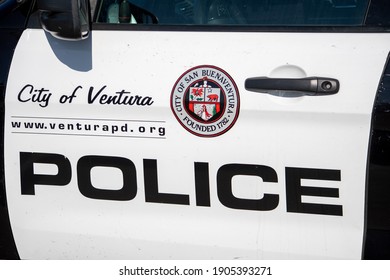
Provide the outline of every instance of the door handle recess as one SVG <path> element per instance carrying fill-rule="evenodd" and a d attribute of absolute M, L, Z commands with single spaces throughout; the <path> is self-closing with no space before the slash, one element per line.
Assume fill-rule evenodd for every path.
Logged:
<path fill-rule="evenodd" d="M 299 92 L 306 95 L 329 95 L 337 93 L 339 90 L 340 85 L 338 80 L 330 78 L 315 77 L 299 78 L 280 78 L 258 77 L 254 77 L 246 79 L 245 84 L 245 89 L 249 91 L 260 92 L 266 93 L 276 91 Z"/>

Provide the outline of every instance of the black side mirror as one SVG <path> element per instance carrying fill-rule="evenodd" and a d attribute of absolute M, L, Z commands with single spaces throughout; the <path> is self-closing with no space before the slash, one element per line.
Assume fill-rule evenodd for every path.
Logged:
<path fill-rule="evenodd" d="M 80 40 L 85 39 L 88 37 L 90 30 L 90 15 L 89 0 L 37 0 L 37 8 L 41 11 L 40 18 L 41 24 L 44 30 L 50 33 L 57 38 L 67 40 Z"/>

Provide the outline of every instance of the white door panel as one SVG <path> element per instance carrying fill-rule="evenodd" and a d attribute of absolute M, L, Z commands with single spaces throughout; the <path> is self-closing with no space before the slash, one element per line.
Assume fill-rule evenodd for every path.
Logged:
<path fill-rule="evenodd" d="M 6 101 L 6 140 L 5 147 L 7 190 L 11 223 L 21 258 L 163 258 L 206 259 L 217 258 L 265 258 L 343 258 L 354 259 L 362 257 L 366 166 L 372 105 L 388 51 L 389 34 L 338 34 L 206 32 L 94 31 L 86 42 L 65 42 L 53 39 L 40 30 L 27 30 L 23 35 L 16 50 L 8 82 Z M 240 100 L 238 117 L 229 130 L 216 137 L 200 137 L 192 134 L 179 123 L 170 107 L 173 88 L 182 75 L 191 69 L 204 64 L 224 70 L 237 85 Z M 281 93 L 267 94 L 247 91 L 243 85 L 247 78 L 261 76 L 289 78 L 304 75 L 339 79 L 341 89 L 335 95 L 286 97 Z M 70 165 L 70 178 L 61 185 L 36 183 L 33 194 L 21 194 L 21 153 L 62 154 L 65 161 L 57 169 Z M 316 170 L 320 180 L 301 179 L 302 186 L 323 187 L 339 191 L 337 196 L 302 195 L 302 204 L 331 205 L 343 210 L 338 214 L 292 212 L 286 185 L 293 185 L 294 168 Z M 123 185 L 130 184 L 132 193 L 118 193 L 124 200 L 104 198 L 94 199 L 80 189 L 80 179 L 87 169 L 77 169 L 82 157 L 93 156 L 123 158 L 125 169 L 110 166 L 92 168 L 91 183 L 96 189 L 121 190 Z M 114 96 L 122 90 L 138 96 L 143 105 L 125 105 L 99 104 L 101 95 Z M 47 106 L 43 107 L 28 98 L 43 88 L 52 94 Z M 57 174 L 56 165 L 34 163 L 33 174 Z M 270 210 L 262 211 L 229 207 L 238 203 L 243 208 L 255 200 Z M 224 196 L 229 190 L 224 179 L 231 175 L 233 202 Z M 157 169 L 158 197 L 151 195 Z M 276 200 L 272 206 L 262 203 L 272 195 Z M 91 99 L 102 89 L 101 93 L 92 104 L 88 104 L 88 92 Z M 332 179 L 323 179 L 328 170 Z M 25 127 L 27 122 L 36 128 Z"/>

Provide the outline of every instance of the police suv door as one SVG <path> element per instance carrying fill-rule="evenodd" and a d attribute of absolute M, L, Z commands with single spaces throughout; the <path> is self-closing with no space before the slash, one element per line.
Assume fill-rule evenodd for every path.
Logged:
<path fill-rule="evenodd" d="M 365 228 L 366 173 L 372 109 L 379 82 L 390 48 L 390 35 L 369 23 L 370 13 L 378 1 L 356 0 L 291 1 L 181 0 L 158 1 L 146 0 L 123 1 L 102 0 L 91 4 L 94 15 L 88 38 L 80 41 L 67 41 L 54 37 L 39 26 L 33 26 L 24 32 L 15 50 L 6 90 L 5 153 L 6 189 L 13 234 L 21 258 L 162 259 L 270 259 L 283 258 L 358 259 L 362 257 Z"/>

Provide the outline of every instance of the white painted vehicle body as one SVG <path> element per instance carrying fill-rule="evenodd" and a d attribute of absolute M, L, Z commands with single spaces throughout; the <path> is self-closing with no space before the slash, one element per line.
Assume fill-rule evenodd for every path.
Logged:
<path fill-rule="evenodd" d="M 390 48 L 390 33 L 302 32 L 272 32 L 168 30 L 113 30 L 98 28 L 86 40 L 71 42 L 55 38 L 42 29 L 26 29 L 18 42 L 11 65 L 5 99 L 5 182 L 10 220 L 19 256 L 24 259 L 347 259 L 361 259 L 364 245 L 367 164 L 373 108 L 378 86 Z M 180 99 L 180 89 L 187 92 L 207 80 L 218 84 L 217 75 L 225 75 L 216 91 L 228 102 L 228 83 L 232 91 L 232 115 L 225 106 L 226 124 L 221 124 L 222 117 L 217 121 L 199 120 L 218 132 L 209 134 L 200 127 L 191 127 L 191 113 L 185 95 Z M 336 94 L 314 95 L 283 91 L 255 92 L 245 88 L 246 78 L 260 77 L 297 79 L 311 77 L 326 77 L 339 80 L 339 89 Z M 132 99 L 134 104 L 124 104 L 125 96 Z"/>

